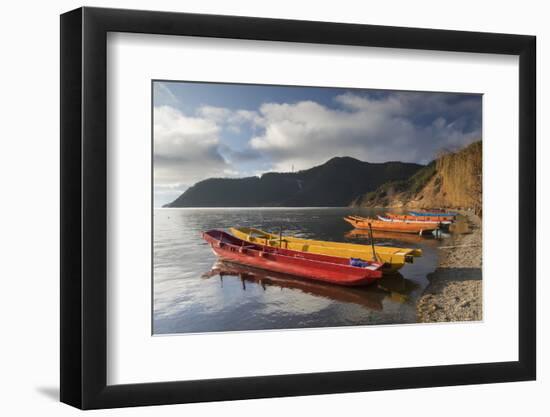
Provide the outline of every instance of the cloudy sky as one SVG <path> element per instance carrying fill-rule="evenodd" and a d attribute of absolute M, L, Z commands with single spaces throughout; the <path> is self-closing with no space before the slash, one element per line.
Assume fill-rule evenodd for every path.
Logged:
<path fill-rule="evenodd" d="M 155 81 L 153 85 L 154 127 L 154 184 L 155 206 L 160 206 L 173 200 L 196 182 L 211 177 L 240 177 L 258 175 L 268 171 L 284 171 L 306 169 L 322 163 L 335 156 L 349 156 L 368 162 L 402 161 L 426 164 L 442 149 L 458 149 L 481 137 L 481 95 L 329 88 L 272 86 Z"/>

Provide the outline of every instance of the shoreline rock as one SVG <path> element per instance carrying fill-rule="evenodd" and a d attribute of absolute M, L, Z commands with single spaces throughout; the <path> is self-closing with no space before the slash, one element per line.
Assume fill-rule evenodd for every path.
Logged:
<path fill-rule="evenodd" d="M 479 217 L 470 212 L 462 212 L 460 230 L 467 226 L 468 231 L 454 234 L 447 244 L 439 248 L 441 252 L 437 269 L 427 276 L 430 282 L 416 304 L 417 316 L 417 321 L 425 323 L 434 322 L 477 321 L 482 320 L 482 234 L 481 221 Z"/>

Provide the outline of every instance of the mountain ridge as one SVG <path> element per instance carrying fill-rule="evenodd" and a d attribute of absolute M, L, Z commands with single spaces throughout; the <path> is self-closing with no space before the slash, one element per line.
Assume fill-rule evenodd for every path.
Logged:
<path fill-rule="evenodd" d="M 324 163 L 305 170 L 294 172 L 267 172 L 258 177 L 230 178 L 209 178 L 198 182 L 188 189 L 177 198 L 162 207 L 313 207 L 332 207 L 347 206 L 364 194 L 374 190 L 386 182 L 406 179 L 422 168 L 419 164 L 394 161 L 379 163 L 366 162 L 347 156 L 332 158 Z"/>

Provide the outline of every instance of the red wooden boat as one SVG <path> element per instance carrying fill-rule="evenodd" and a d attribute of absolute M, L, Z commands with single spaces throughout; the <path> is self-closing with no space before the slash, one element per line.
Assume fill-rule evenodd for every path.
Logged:
<path fill-rule="evenodd" d="M 359 266 L 353 266 L 350 259 L 291 250 L 248 242 L 237 238 L 221 230 L 210 230 L 202 233 L 202 237 L 212 248 L 215 254 L 224 260 L 267 270 L 334 284 L 350 286 L 367 285 L 382 277 L 382 263 L 355 260 L 354 264 Z"/>

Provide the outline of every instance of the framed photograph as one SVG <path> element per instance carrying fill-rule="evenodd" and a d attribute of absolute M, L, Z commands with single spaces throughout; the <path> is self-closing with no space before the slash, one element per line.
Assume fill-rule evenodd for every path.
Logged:
<path fill-rule="evenodd" d="M 242 17 L 92 8 L 81 8 L 61 15 L 61 401 L 85 409 L 534 380 L 536 375 L 535 37 L 530 36 Z"/>

